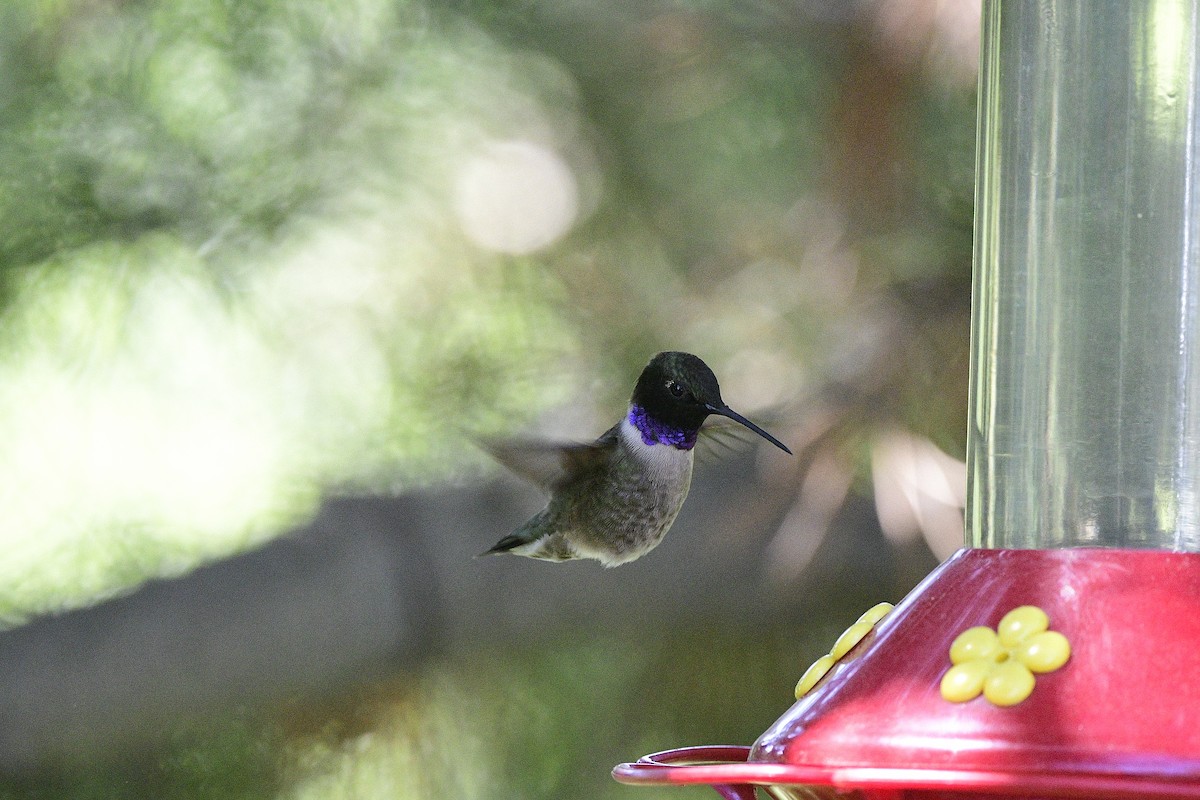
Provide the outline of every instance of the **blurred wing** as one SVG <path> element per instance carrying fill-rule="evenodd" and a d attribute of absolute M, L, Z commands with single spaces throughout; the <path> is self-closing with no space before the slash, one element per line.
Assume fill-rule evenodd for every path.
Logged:
<path fill-rule="evenodd" d="M 507 468 L 545 490 L 551 492 L 575 481 L 606 463 L 617 443 L 617 430 L 615 426 L 591 444 L 552 442 L 530 439 L 485 440 L 479 443 L 486 451 Z"/>
<path fill-rule="evenodd" d="M 714 415 L 709 417 L 699 432 L 696 450 L 698 458 L 705 462 L 709 462 L 749 450 L 765 441 L 752 431 L 730 419 Z M 760 411 L 750 418 L 757 424 L 774 434 L 789 421 L 785 411 Z"/>

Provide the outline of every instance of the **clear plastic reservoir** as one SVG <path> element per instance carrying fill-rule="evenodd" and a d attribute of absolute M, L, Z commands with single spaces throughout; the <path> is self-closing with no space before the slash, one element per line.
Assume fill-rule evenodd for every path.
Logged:
<path fill-rule="evenodd" d="M 1197 28 L 1200 0 L 987 0 L 984 5 L 977 190 L 972 390 L 967 524 L 969 544 L 979 547 L 1052 547 L 1091 545 L 1200 550 L 1200 174 L 1200 89 L 1197 72 Z"/>

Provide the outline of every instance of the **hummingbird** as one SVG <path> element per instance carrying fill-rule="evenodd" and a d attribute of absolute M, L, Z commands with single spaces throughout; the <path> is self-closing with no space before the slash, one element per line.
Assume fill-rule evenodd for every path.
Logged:
<path fill-rule="evenodd" d="M 490 453 L 506 466 L 549 492 L 550 498 L 544 509 L 481 555 L 508 553 L 549 561 L 595 558 L 607 568 L 637 560 L 660 543 L 678 515 L 690 487 L 693 465 L 693 450 L 704 421 L 711 415 L 719 415 L 737 422 L 791 455 L 785 444 L 733 410 L 722 400 L 718 381 L 711 369 L 697 356 L 682 352 L 662 352 L 654 356 L 639 375 L 626 416 L 591 444 L 569 444 L 533 441 L 484 444 Z"/>

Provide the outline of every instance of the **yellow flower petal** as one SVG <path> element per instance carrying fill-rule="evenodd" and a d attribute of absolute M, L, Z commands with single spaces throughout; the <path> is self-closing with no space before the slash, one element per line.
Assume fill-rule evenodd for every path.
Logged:
<path fill-rule="evenodd" d="M 863 622 L 856 622 L 847 629 L 836 641 L 830 653 L 834 660 L 839 660 L 854 647 L 872 630 L 872 626 Z"/>
<path fill-rule="evenodd" d="M 993 666 L 992 662 L 976 660 L 956 665 L 950 668 L 943 677 L 940 686 L 940 691 L 943 698 L 952 702 L 965 702 L 978 696 L 983 690 L 985 682 Z"/>
<path fill-rule="evenodd" d="M 1070 657 L 1070 643 L 1064 635 L 1056 631 L 1043 631 L 1024 640 L 1015 648 L 1013 654 L 1016 659 L 1035 673 L 1044 673 L 1056 670 L 1063 666 Z"/>
<path fill-rule="evenodd" d="M 818 659 L 807 669 L 798 682 L 795 688 L 795 698 L 799 699 L 809 692 L 837 661 L 832 655 L 826 654 Z"/>
<path fill-rule="evenodd" d="M 997 628 L 1000 643 L 1005 647 L 1012 648 L 1028 637 L 1047 630 L 1049 626 L 1049 619 L 1043 610 L 1035 606 L 1026 605 L 1018 607 L 1007 613 L 1001 620 Z"/>
<path fill-rule="evenodd" d="M 998 706 L 1010 706 L 1019 703 L 1027 698 L 1034 688 L 1035 680 L 1031 671 L 1018 661 L 1012 660 L 999 664 L 993 665 L 984 683 L 983 690 L 984 696 L 991 702 Z"/>
<path fill-rule="evenodd" d="M 995 661 L 1002 651 L 996 632 L 989 628 L 980 626 L 970 628 L 959 635 L 952 643 L 949 654 L 950 659 L 953 664 L 961 664 L 972 660 L 983 659 L 990 661 Z"/>
<path fill-rule="evenodd" d="M 864 623 L 872 627 L 876 624 L 894 608 L 893 604 L 885 602 L 881 602 L 874 606 L 863 614 L 857 621 L 857 623 Z"/>

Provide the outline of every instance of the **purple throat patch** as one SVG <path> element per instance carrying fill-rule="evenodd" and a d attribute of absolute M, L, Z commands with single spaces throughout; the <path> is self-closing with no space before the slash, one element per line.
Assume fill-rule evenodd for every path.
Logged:
<path fill-rule="evenodd" d="M 631 405 L 628 420 L 639 432 L 644 443 L 648 445 L 667 444 L 681 450 L 690 450 L 696 445 L 698 431 L 689 432 L 677 429 L 657 421 L 650 417 L 644 409 L 637 405 Z"/>

